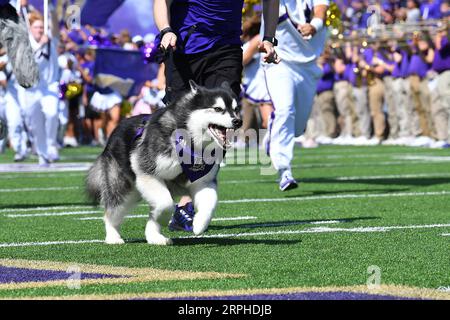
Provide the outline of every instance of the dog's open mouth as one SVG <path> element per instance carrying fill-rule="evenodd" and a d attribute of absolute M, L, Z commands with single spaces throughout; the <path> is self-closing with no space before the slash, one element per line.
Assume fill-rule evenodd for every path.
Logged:
<path fill-rule="evenodd" d="M 231 147 L 231 143 L 228 139 L 227 134 L 228 130 L 233 130 L 218 125 L 212 124 L 211 123 L 208 127 L 209 131 L 211 135 L 216 141 L 219 145 L 225 149 L 229 148 Z"/>

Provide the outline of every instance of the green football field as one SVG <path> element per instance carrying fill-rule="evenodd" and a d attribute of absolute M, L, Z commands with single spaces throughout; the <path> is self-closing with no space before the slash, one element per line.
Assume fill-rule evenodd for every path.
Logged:
<path fill-rule="evenodd" d="M 241 154 L 227 160 L 228 165 L 221 170 L 219 181 L 220 203 L 208 232 L 199 238 L 187 233 L 164 232 L 175 240 L 171 247 L 150 246 L 144 242 L 144 231 L 148 209 L 143 203 L 133 211 L 123 225 L 122 234 L 128 243 L 121 246 L 108 246 L 102 243 L 104 234 L 101 209 L 91 206 L 84 197 L 83 184 L 85 172 L 76 169 L 85 166 L 102 150 L 94 148 L 84 148 L 62 151 L 62 171 L 46 172 L 18 172 L 33 164 L 31 160 L 21 167 L 7 167 L 13 155 L 9 153 L 0 156 L 0 237 L 0 298 L 74 298 L 103 299 L 205 297 L 307 293 L 329 293 L 344 292 L 374 297 L 421 298 L 450 299 L 450 151 L 395 147 L 343 147 L 329 146 L 311 150 L 296 149 L 294 176 L 301 181 L 300 188 L 286 193 L 279 192 L 276 178 L 268 167 L 255 164 L 255 151 L 247 160 L 250 164 L 233 164 L 244 162 Z M 74 171 L 65 171 L 64 163 L 68 165 Z"/>

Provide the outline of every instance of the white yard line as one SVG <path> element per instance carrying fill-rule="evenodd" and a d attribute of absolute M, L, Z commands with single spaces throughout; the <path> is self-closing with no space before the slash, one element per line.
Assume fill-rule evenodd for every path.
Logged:
<path fill-rule="evenodd" d="M 422 156 L 407 155 L 395 156 L 388 155 L 385 156 L 392 159 L 395 161 L 373 162 L 341 163 L 308 163 L 293 165 L 292 168 L 323 168 L 344 167 L 349 166 L 358 167 L 395 165 L 412 164 L 446 163 L 450 162 L 450 157 L 426 155 Z M 57 172 L 85 172 L 91 167 L 92 163 L 61 163 L 52 165 L 48 168 L 44 168 L 40 167 L 36 164 L 0 164 L 0 174 L 3 173 L 7 174 L 11 177 L 13 177 L 12 173 L 43 173 L 47 172 L 51 174 Z M 244 167 L 245 169 L 250 170 L 260 169 L 269 165 L 267 164 L 254 165 L 253 163 L 260 159 L 249 158 L 253 161 Z M 235 166 L 230 164 L 223 169 L 227 171 L 242 170 L 243 165 Z M 325 156 L 323 157 L 319 156 L 311 156 L 311 158 L 324 159 L 337 159 L 342 158 L 338 155 Z M 373 155 L 365 156 L 359 155 L 355 158 L 376 158 Z M 348 156 L 348 159 L 352 159 L 356 156 Z M 236 161 L 240 159 L 238 157 Z"/>
<path fill-rule="evenodd" d="M 69 216 L 88 215 L 101 213 L 102 212 L 98 210 L 96 211 L 80 211 L 68 212 L 48 213 L 28 214 L 9 214 L 5 216 L 8 218 L 28 218 L 33 217 L 31 218 L 40 217 L 52 217 Z"/>
<path fill-rule="evenodd" d="M 0 164 L 0 173 L 33 173 L 35 172 L 40 173 L 47 172 L 51 173 L 58 172 L 68 172 L 87 171 L 92 165 L 92 163 L 81 162 L 79 163 L 61 163 L 51 164 L 50 167 L 40 167 L 38 164 L 28 163 Z"/>
<path fill-rule="evenodd" d="M 442 234 L 442 236 L 446 237 L 450 237 L 450 233 L 448 234 Z"/>
<path fill-rule="evenodd" d="M 223 234 L 207 235 L 197 236 L 181 237 L 178 239 L 207 238 L 225 238 L 260 236 L 302 234 L 336 233 L 346 232 L 353 233 L 363 233 L 386 232 L 394 230 L 422 229 L 443 228 L 450 227 L 450 224 L 434 224 L 432 225 L 422 225 L 400 226 L 376 227 L 368 227 L 346 228 L 337 228 L 323 227 L 313 228 L 302 230 L 285 230 L 279 231 L 257 232 L 245 233 Z"/>
<path fill-rule="evenodd" d="M 304 201 L 323 200 L 327 200 L 334 199 L 332 200 L 343 199 L 350 199 L 373 198 L 385 198 L 406 197 L 429 196 L 446 196 L 450 195 L 450 191 L 440 191 L 438 192 L 419 192 L 397 193 L 370 194 L 343 194 L 339 195 L 319 196 L 298 197 L 286 198 L 271 198 L 251 199 L 247 199 L 225 200 L 219 202 L 222 204 L 251 203 L 262 202 L 281 202 Z"/>
<path fill-rule="evenodd" d="M 450 173 L 426 173 L 422 174 L 409 174 L 368 176 L 331 177 L 315 178 L 304 178 L 304 181 L 308 182 L 310 180 L 318 180 L 322 179 L 326 180 L 347 181 L 372 180 L 397 179 L 431 178 L 450 178 Z M 74 186 L 70 187 L 52 187 L 20 188 L 4 189 L 0 189 L 0 193 L 27 192 L 52 191 L 57 191 L 62 190 L 62 191 L 82 189 L 84 187 L 78 186 Z M 256 179 L 252 180 L 223 180 L 219 181 L 219 184 L 243 184 L 266 183 L 275 182 L 275 179 Z"/>
<path fill-rule="evenodd" d="M 425 173 L 421 174 L 405 174 L 389 175 L 367 176 L 362 176 L 344 177 L 328 178 L 330 179 L 334 179 L 340 181 L 348 181 L 369 180 L 373 180 L 396 179 L 403 179 L 426 178 L 450 178 L 450 173 Z"/>
<path fill-rule="evenodd" d="M 433 224 L 429 225 L 420 225 L 398 226 L 388 226 L 345 228 L 340 228 L 320 227 L 301 230 L 285 230 L 279 231 L 257 232 L 218 234 L 210 234 L 199 236 L 178 237 L 173 239 L 197 239 L 220 238 L 228 238 L 251 237 L 258 236 L 287 235 L 310 234 L 333 233 L 372 233 L 387 232 L 395 230 L 420 230 L 425 229 L 446 228 L 450 227 L 450 224 Z M 45 246 L 74 244 L 84 244 L 103 243 L 103 240 L 73 240 L 71 241 L 34 242 L 16 243 L 0 243 L 0 248 L 21 247 Z"/>
<path fill-rule="evenodd" d="M 56 178 L 77 177 L 81 177 L 86 175 L 86 173 L 84 172 L 77 172 L 71 173 L 62 171 L 62 172 L 49 173 L 43 174 L 35 173 L 31 173 L 11 174 L 1 174 L 0 172 L 0 179 L 29 179 L 48 178 Z"/>
<path fill-rule="evenodd" d="M 19 247 L 24 247 L 45 246 L 59 245 L 74 244 L 85 244 L 100 243 L 104 243 L 104 240 L 80 240 L 78 241 L 63 241 L 43 242 L 36 242 L 20 243 L 16 243 L 0 244 L 0 248 Z"/>
<path fill-rule="evenodd" d="M 26 192 L 31 192 L 50 191 L 60 191 L 77 190 L 82 188 L 79 186 L 74 186 L 72 187 L 55 187 L 27 188 L 22 188 L 4 189 L 0 189 L 0 193 L 7 193 Z"/>
<path fill-rule="evenodd" d="M 0 213 L 10 213 L 25 212 L 46 211 L 70 210 L 88 209 L 92 209 L 96 208 L 93 206 L 89 206 L 81 205 L 79 206 L 61 206 L 43 207 L 23 208 L 14 208 L 2 209 L 1 208 Z"/>
<path fill-rule="evenodd" d="M 304 201 L 327 200 L 350 199 L 382 198 L 412 197 L 435 196 L 446 196 L 450 195 L 450 191 L 438 191 L 434 192 L 418 192 L 396 193 L 366 194 L 345 194 L 337 195 L 315 196 L 298 197 L 288 198 L 253 198 L 247 199 L 225 200 L 219 201 L 220 204 L 254 203 L 259 202 L 283 202 Z M 18 208 L 17 209 L 11 208 L 0 210 L 0 213 L 11 213 L 41 211 L 51 211 L 77 209 L 96 209 L 92 206 L 64 206 L 58 207 L 53 207 Z M 144 207 L 149 206 L 146 204 L 142 204 L 138 207 Z"/>
<path fill-rule="evenodd" d="M 397 161 L 375 162 L 361 162 L 335 163 L 301 164 L 292 165 L 291 167 L 295 169 L 303 169 L 310 168 L 308 169 L 321 168 L 327 168 L 350 167 L 373 167 L 403 165 L 415 165 L 442 164 L 450 162 L 446 160 L 432 161 L 434 162 L 426 161 L 410 161 L 406 160 L 404 161 Z M 266 164 L 259 165 L 247 165 L 231 166 L 231 165 L 221 168 L 226 171 L 242 171 L 243 169 L 248 170 L 252 170 L 271 169 L 270 165 Z"/>
<path fill-rule="evenodd" d="M 388 175 L 366 176 L 331 177 L 327 177 L 307 178 L 309 177 L 301 178 L 298 180 L 307 182 L 313 180 L 321 180 L 321 179 L 329 181 L 335 180 L 338 181 L 348 181 L 371 180 L 398 179 L 403 179 L 426 178 L 450 178 L 450 173 L 425 173 L 421 174 L 408 174 Z M 242 184 L 265 183 L 274 182 L 275 178 L 271 179 L 267 179 L 241 180 L 220 180 L 218 184 Z"/>

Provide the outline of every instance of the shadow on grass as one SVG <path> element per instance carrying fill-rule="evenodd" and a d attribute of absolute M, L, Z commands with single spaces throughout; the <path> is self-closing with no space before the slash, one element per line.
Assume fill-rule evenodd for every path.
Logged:
<path fill-rule="evenodd" d="M 400 192 L 409 191 L 409 188 L 381 189 L 368 189 L 346 190 L 339 190 L 327 191 L 323 190 L 319 191 L 313 191 L 301 190 L 301 186 L 300 188 L 296 190 L 301 192 L 297 192 L 294 189 L 284 196 L 284 198 L 298 198 L 316 196 L 338 195 L 343 194 L 341 195 L 354 194 L 366 194 L 364 195 L 383 193 L 396 193 Z"/>
<path fill-rule="evenodd" d="M 214 234 L 207 234 L 208 238 L 197 237 L 199 238 L 189 237 L 193 235 L 187 233 L 183 233 L 187 237 L 172 238 L 174 247 L 175 246 L 210 245 L 223 246 L 255 244 L 272 245 L 293 245 L 302 243 L 301 239 L 291 240 L 263 239 L 260 238 L 256 239 L 242 239 L 230 236 L 225 238 L 221 234 L 221 237 L 214 238 Z M 356 218 L 349 218 L 331 219 L 313 220 L 283 221 L 279 222 L 267 223 L 240 224 L 228 226 L 210 226 L 209 230 L 248 229 L 281 227 L 299 225 L 309 225 L 318 227 L 326 224 L 326 222 L 349 223 L 360 221 L 381 219 L 378 217 L 360 217 Z M 141 244 L 148 243 L 143 239 L 127 239 L 125 243 L 134 244 Z M 240 232 L 245 234 L 245 231 Z M 264 238 L 264 235 L 259 236 Z"/>

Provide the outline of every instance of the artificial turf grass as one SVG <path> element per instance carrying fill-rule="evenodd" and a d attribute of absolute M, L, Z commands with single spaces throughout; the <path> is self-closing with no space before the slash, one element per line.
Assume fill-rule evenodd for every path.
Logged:
<path fill-rule="evenodd" d="M 143 284 L 86 286 L 81 293 L 106 293 L 216 289 L 340 285 L 364 284 L 367 279 L 367 266 L 378 265 L 383 271 L 382 282 L 434 288 L 449 284 L 448 238 L 441 237 L 442 229 L 426 230 L 402 230 L 376 234 L 313 234 L 266 236 L 231 239 L 186 241 L 186 244 L 167 248 L 152 247 L 145 244 L 128 244 L 122 247 L 111 247 L 98 244 L 67 246 L 15 248 L 0 248 L 0 258 L 47 260 L 198 271 L 243 272 L 250 275 L 244 279 L 161 282 Z M 324 200 L 278 203 L 255 203 L 219 205 L 218 216 L 256 215 L 257 221 L 213 223 L 210 233 L 226 233 L 307 229 L 311 225 L 292 225 L 267 228 L 257 226 L 263 223 L 352 218 L 364 218 L 337 227 L 401 225 L 447 223 L 449 196 Z M 260 198 L 278 198 L 296 196 L 381 193 L 394 192 L 450 191 L 450 178 L 418 178 L 366 179 L 359 181 L 335 181 L 332 177 L 355 175 L 430 173 L 448 172 L 447 163 L 431 163 L 397 166 L 376 166 L 379 158 L 365 159 L 327 158 L 325 164 L 347 164 L 333 168 L 312 168 L 295 170 L 295 175 L 306 178 L 299 190 L 286 194 L 278 193 L 270 177 L 260 177 L 258 170 L 221 170 L 221 181 L 236 179 L 251 180 L 268 179 L 267 183 L 231 184 L 220 184 L 221 199 Z M 101 239 L 104 235 L 101 221 L 77 221 L 72 217 L 65 217 L 9 219 L 0 214 L 1 242 L 13 242 L 85 239 Z M 84 204 L 79 191 L 59 192 L 14 193 L 0 200 L 0 207 L 47 205 Z M 0 296 L 79 294 L 63 287 L 36 290 L 0 291 Z M 126 220 L 123 231 L 125 238 L 142 238 L 145 220 Z M 340 148 L 327 148 L 303 152 L 307 156 L 295 163 L 314 163 L 311 158 L 324 153 L 340 152 Z M 82 183 L 82 175 L 78 177 L 65 177 L 57 181 L 59 186 Z M 51 186 L 55 178 L 33 178 L 33 186 Z M 7 178 L 1 188 L 18 187 L 17 180 Z M 377 148 L 378 152 L 390 157 L 385 148 Z M 374 166 L 351 166 L 372 161 Z M 448 152 L 433 152 L 434 155 L 447 156 Z M 147 209 L 139 207 L 135 213 L 145 213 Z M 399 153 L 398 149 L 388 148 L 394 153 Z M 351 155 L 355 149 L 347 149 Z M 414 153 L 403 149 L 404 153 Z"/>

